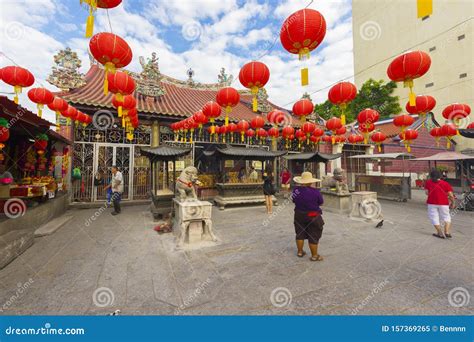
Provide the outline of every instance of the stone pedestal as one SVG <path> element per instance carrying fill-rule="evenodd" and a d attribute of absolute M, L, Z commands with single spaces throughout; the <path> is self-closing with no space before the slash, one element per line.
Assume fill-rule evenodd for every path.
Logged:
<path fill-rule="evenodd" d="M 178 201 L 177 199 L 173 199 L 174 209 L 174 214 L 173 229 L 178 235 L 177 247 L 181 247 L 186 244 L 196 244 L 205 241 L 218 241 L 213 232 L 211 216 L 212 210 L 212 203 L 205 201 L 194 200 Z"/>
<path fill-rule="evenodd" d="M 350 215 L 351 218 L 356 218 L 368 220 L 378 220 L 382 218 L 382 211 L 381 206 L 377 199 L 377 193 L 369 191 L 360 191 L 351 193 L 352 199 L 352 209 Z"/>
<path fill-rule="evenodd" d="M 328 211 L 346 215 L 350 213 L 351 209 L 351 194 L 337 194 L 336 192 L 328 190 L 321 190 L 324 199 L 324 203 L 321 208 Z"/>
<path fill-rule="evenodd" d="M 242 205 L 265 204 L 265 197 L 263 193 L 263 181 L 258 183 L 216 183 L 218 194 L 214 199 L 215 202 L 220 210 L 224 210 L 226 206 L 233 205 Z M 272 196 L 273 205 L 278 205 L 278 202 L 275 196 Z"/>

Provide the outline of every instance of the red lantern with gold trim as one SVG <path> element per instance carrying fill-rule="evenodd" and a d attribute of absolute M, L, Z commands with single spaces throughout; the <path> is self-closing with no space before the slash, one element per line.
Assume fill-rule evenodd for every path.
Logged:
<path fill-rule="evenodd" d="M 417 139 L 418 135 L 418 132 L 415 130 L 411 129 L 407 129 L 399 134 L 400 139 L 404 142 L 405 147 L 409 153 L 410 151 L 411 153 L 411 144 L 413 140 Z"/>
<path fill-rule="evenodd" d="M 436 105 L 436 101 L 435 98 L 429 95 L 417 95 L 415 101 L 415 105 L 411 106 L 409 100 L 406 104 L 406 108 L 407 112 L 411 114 L 415 114 L 419 115 L 421 120 L 422 120 L 422 126 L 424 126 L 425 121 L 427 113 L 432 111 Z"/>
<path fill-rule="evenodd" d="M 1 79 L 6 83 L 14 87 L 14 94 L 15 92 L 14 101 L 18 105 L 18 95 L 22 92 L 22 88 L 29 87 L 33 85 L 35 80 L 33 74 L 26 69 L 18 66 L 6 66 L 1 69 Z"/>
<path fill-rule="evenodd" d="M 357 144 L 364 141 L 364 137 L 362 135 L 358 134 L 350 134 L 348 137 L 348 139 L 349 143 L 353 144 Z"/>
<path fill-rule="evenodd" d="M 219 90 L 216 95 L 216 101 L 219 105 L 225 109 L 225 126 L 229 125 L 229 115 L 234 107 L 239 103 L 240 99 L 240 95 L 237 90 L 231 87 L 226 87 Z"/>
<path fill-rule="evenodd" d="M 309 143 L 310 137 L 316 128 L 316 124 L 315 124 L 311 122 L 306 122 L 301 126 L 301 130 L 306 134 L 307 141 L 305 142 Z"/>
<path fill-rule="evenodd" d="M 367 122 L 359 125 L 358 130 L 362 133 L 363 137 L 364 144 L 367 144 L 370 132 L 371 132 L 375 129 L 375 125 L 376 124 Z"/>
<path fill-rule="evenodd" d="M 117 68 L 122 68 L 126 66 L 131 62 L 133 54 L 129 46 L 125 40 L 114 34 L 106 32 L 96 34 L 92 37 L 89 43 L 90 52 L 98 62 L 104 65 L 105 70 L 104 81 L 104 94 L 107 95 L 109 87 L 108 82 L 108 77 L 109 73 L 114 74 Z"/>
<path fill-rule="evenodd" d="M 371 140 L 376 144 L 378 148 L 378 152 L 381 152 L 381 145 L 386 139 L 387 138 L 385 134 L 381 132 L 376 132 L 371 136 Z"/>
<path fill-rule="evenodd" d="M 307 116 L 313 113 L 314 107 L 313 103 L 310 100 L 306 99 L 301 99 L 294 104 L 292 110 L 293 114 L 297 116 L 301 119 L 302 123 L 306 121 L 306 116 Z"/>
<path fill-rule="evenodd" d="M 292 140 L 292 135 L 294 138 L 295 130 L 292 126 L 287 126 L 282 129 L 282 136 L 284 140 L 285 138 L 285 145 L 288 149 L 290 140 Z"/>
<path fill-rule="evenodd" d="M 259 129 L 265 126 L 265 120 L 260 116 L 256 116 L 251 120 L 250 125 L 251 127 L 257 131 Z"/>
<path fill-rule="evenodd" d="M 333 117 L 326 121 L 326 128 L 331 131 L 332 131 L 333 135 L 332 137 L 333 137 L 332 143 L 334 144 L 335 142 L 335 135 L 337 135 L 337 130 L 344 126 L 342 126 L 342 124 L 341 119 L 340 119 L 336 117 Z"/>
<path fill-rule="evenodd" d="M 439 141 L 443 134 L 441 127 L 435 127 L 430 130 L 430 135 L 435 138 L 436 144 L 438 147 L 439 145 Z"/>
<path fill-rule="evenodd" d="M 70 105 L 67 106 L 69 107 L 65 110 L 61 112 L 61 115 L 67 118 L 67 124 L 70 125 L 72 120 L 75 120 L 76 117 L 78 112 L 77 109 Z"/>
<path fill-rule="evenodd" d="M 271 127 L 268 131 L 268 136 L 270 136 L 271 137 L 273 142 L 277 141 L 276 140 L 279 136 L 279 129 L 276 127 Z"/>
<path fill-rule="evenodd" d="M 403 114 L 396 116 L 393 120 L 393 124 L 396 126 L 401 128 L 401 132 L 403 133 L 407 127 L 411 126 L 414 122 L 415 121 L 413 117 L 409 115 L 405 114 Z"/>
<path fill-rule="evenodd" d="M 59 125 L 61 112 L 67 110 L 68 106 L 69 106 L 67 102 L 63 99 L 56 96 L 52 102 L 48 104 L 48 108 L 56 113 L 56 119 L 57 131 L 59 131 Z"/>
<path fill-rule="evenodd" d="M 306 136 L 306 135 L 301 129 L 297 129 L 295 133 L 295 137 L 298 141 L 298 147 L 300 150 L 302 142 L 305 140 Z"/>
<path fill-rule="evenodd" d="M 451 123 L 448 123 L 440 127 L 441 128 L 442 136 L 446 137 L 447 142 L 447 146 L 445 146 L 449 149 L 451 147 L 451 143 L 452 137 L 456 135 L 457 133 L 457 129 L 455 125 Z"/>
<path fill-rule="evenodd" d="M 290 15 L 284 22 L 280 31 L 280 40 L 283 46 L 288 52 L 298 55 L 300 60 L 307 59 L 310 57 L 310 52 L 317 48 L 320 45 L 324 38 L 326 33 L 326 23 L 322 14 L 314 9 L 305 8 Z M 309 84 L 308 68 L 301 68 L 301 85 L 305 86 Z"/>
<path fill-rule="evenodd" d="M 252 105 L 253 112 L 257 112 L 258 106 L 257 96 L 259 89 L 264 87 L 268 81 L 270 76 L 270 72 L 268 68 L 264 63 L 256 61 L 252 61 L 244 65 L 241 69 L 239 73 L 239 79 L 241 84 L 245 87 L 251 90 L 253 96 Z"/>
<path fill-rule="evenodd" d="M 249 128 L 250 127 L 249 123 L 245 120 L 238 121 L 237 128 L 241 135 L 241 141 L 243 144 L 244 140 L 244 137 L 245 133 Z"/>
<path fill-rule="evenodd" d="M 387 69 L 387 74 L 390 79 L 395 82 L 404 82 L 404 87 L 409 87 L 409 103 L 412 107 L 416 105 L 416 96 L 413 90 L 414 85 L 413 80 L 422 76 L 429 70 L 431 63 L 431 59 L 429 55 L 422 51 L 411 51 L 396 57 L 390 64 Z"/>
<path fill-rule="evenodd" d="M 215 133 L 213 128 L 214 127 L 215 118 L 219 117 L 221 114 L 222 109 L 220 105 L 217 103 L 213 101 L 209 101 L 203 106 L 202 110 L 203 114 L 208 118 L 211 123 L 211 134 Z"/>
<path fill-rule="evenodd" d="M 27 95 L 31 101 L 37 104 L 38 114 L 38 115 L 41 119 L 42 115 L 42 112 L 44 105 L 47 105 L 54 101 L 54 96 L 51 91 L 50 91 L 45 88 L 33 88 L 28 91 Z"/>
<path fill-rule="evenodd" d="M 357 89 L 355 85 L 349 82 L 341 82 L 331 87 L 328 93 L 328 97 L 329 101 L 335 105 L 339 106 L 341 110 L 341 120 L 343 125 L 347 124 L 346 123 L 345 111 L 349 103 L 356 97 L 357 93 Z"/>

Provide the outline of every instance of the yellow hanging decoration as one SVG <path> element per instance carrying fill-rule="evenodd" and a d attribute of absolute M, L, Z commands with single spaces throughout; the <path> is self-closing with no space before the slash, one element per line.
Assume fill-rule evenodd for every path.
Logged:
<path fill-rule="evenodd" d="M 88 38 L 92 37 L 93 33 L 94 25 L 94 11 L 96 11 L 97 7 L 97 0 L 85 0 L 85 1 L 89 6 L 89 15 L 86 22 L 86 28 L 85 37 Z M 82 0 L 81 0 L 81 2 L 82 4 Z"/>
<path fill-rule="evenodd" d="M 116 71 L 115 65 L 113 63 L 109 62 L 108 62 L 104 64 L 105 73 L 104 74 L 104 95 L 108 95 L 109 90 L 108 89 L 108 73 L 113 73 L 113 75 Z"/>
<path fill-rule="evenodd" d="M 432 14 L 433 10 L 433 1 L 431 0 L 417 0 L 417 17 L 419 18 L 423 18 L 428 16 Z"/>
<path fill-rule="evenodd" d="M 19 102 L 19 97 L 18 97 L 21 92 L 22 94 L 22 87 L 17 85 L 15 85 L 14 87 L 15 97 L 14 95 L 14 100 L 15 104 L 18 104 Z"/>
<path fill-rule="evenodd" d="M 303 86 L 307 86 L 309 83 L 309 69 L 306 67 L 301 69 L 301 85 Z"/>
<path fill-rule="evenodd" d="M 414 92 L 413 91 L 414 84 L 412 79 L 404 81 L 404 87 L 408 87 L 409 89 L 409 102 L 410 106 L 416 106 L 416 96 Z"/>
<path fill-rule="evenodd" d="M 257 112 L 258 110 L 258 105 L 257 96 L 259 89 L 257 86 L 253 86 L 251 89 L 251 92 L 253 96 L 252 103 L 253 112 Z"/>
<path fill-rule="evenodd" d="M 345 111 L 347 107 L 347 103 L 343 103 L 340 105 L 341 109 L 341 122 L 343 126 L 346 125 L 346 118 Z"/>

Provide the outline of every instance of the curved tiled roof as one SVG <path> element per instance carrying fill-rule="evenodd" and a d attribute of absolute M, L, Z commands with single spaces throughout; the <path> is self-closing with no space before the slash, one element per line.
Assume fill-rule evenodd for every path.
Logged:
<path fill-rule="evenodd" d="M 160 82 L 166 93 L 159 97 L 155 98 L 142 96 L 135 91 L 134 95 L 137 100 L 137 109 L 140 114 L 153 114 L 180 117 L 187 117 L 202 109 L 203 105 L 207 102 L 212 100 L 215 101 L 217 91 L 211 89 L 186 87 L 167 82 Z M 113 108 L 111 103 L 113 94 L 104 95 L 103 90 L 104 70 L 97 65 L 91 65 L 91 67 L 85 76 L 86 84 L 82 87 L 68 91 L 59 92 L 55 94 L 72 104 L 78 104 L 98 107 Z M 251 108 L 252 95 L 243 93 L 241 96 L 241 101 L 232 111 L 230 115 L 230 119 L 236 121 L 243 119 L 250 120 L 254 118 L 259 113 L 254 113 Z M 281 109 L 281 108 L 269 102 L 270 107 Z"/>

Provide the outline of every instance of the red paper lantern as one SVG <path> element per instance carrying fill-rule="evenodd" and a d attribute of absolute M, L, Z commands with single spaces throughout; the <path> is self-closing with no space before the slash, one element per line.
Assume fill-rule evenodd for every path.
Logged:
<path fill-rule="evenodd" d="M 365 109 L 358 113 L 357 120 L 360 124 L 368 124 L 377 122 L 379 120 L 380 114 L 375 110 L 368 108 L 366 109 Z"/>
<path fill-rule="evenodd" d="M 244 137 L 245 133 L 249 128 L 250 127 L 249 123 L 245 120 L 242 120 L 238 122 L 237 127 L 238 131 L 240 131 L 241 137 L 241 141 L 243 144 L 244 140 Z"/>
<path fill-rule="evenodd" d="M 209 101 L 203 106 L 202 110 L 203 114 L 208 118 L 212 125 L 211 128 L 212 135 L 214 132 L 214 127 L 215 118 L 219 117 L 221 114 L 221 110 L 222 112 L 221 106 L 217 103 L 213 101 Z"/>
<path fill-rule="evenodd" d="M 413 140 L 417 139 L 418 136 L 418 132 L 412 129 L 407 129 L 399 134 L 400 139 L 403 140 L 403 141 L 408 152 L 411 152 L 411 146 L 410 146 Z"/>
<path fill-rule="evenodd" d="M 323 137 L 322 135 L 322 140 L 327 143 L 332 143 L 333 139 L 334 138 L 330 135 L 324 135 Z"/>
<path fill-rule="evenodd" d="M 443 133 L 441 127 L 435 127 L 430 130 L 430 135 L 435 138 L 436 144 L 438 147 L 439 145 L 439 140 L 443 135 Z"/>
<path fill-rule="evenodd" d="M 207 116 L 205 116 L 201 109 L 200 111 L 195 112 L 192 117 L 193 117 L 193 120 L 197 123 L 199 128 L 202 129 L 203 125 L 207 123 L 208 123 L 209 120 Z"/>
<path fill-rule="evenodd" d="M 378 152 L 381 152 L 381 145 L 386 139 L 387 138 L 385 134 L 381 132 L 376 132 L 371 136 L 371 140 L 376 144 L 378 148 Z"/>
<path fill-rule="evenodd" d="M 257 112 L 258 108 L 257 95 L 260 88 L 263 88 L 268 81 L 270 76 L 270 72 L 267 66 L 263 63 L 257 61 L 253 61 L 244 65 L 241 69 L 239 73 L 239 79 L 241 84 L 245 87 L 251 90 L 251 92 L 253 95 L 252 107 L 254 112 Z"/>
<path fill-rule="evenodd" d="M 422 124 L 424 127 L 425 118 L 426 120 L 426 115 L 427 113 L 432 111 L 436 105 L 436 101 L 434 97 L 427 95 L 417 95 L 415 101 L 415 105 L 411 106 L 409 100 L 406 104 L 406 108 L 407 112 L 411 114 L 415 114 L 419 115 L 422 120 Z"/>
<path fill-rule="evenodd" d="M 387 74 L 390 79 L 395 82 L 404 82 L 404 87 L 409 87 L 409 102 L 411 106 L 416 106 L 416 96 L 413 90 L 413 80 L 422 76 L 429 70 L 431 63 L 430 55 L 422 51 L 411 51 L 396 57 L 390 64 L 387 69 Z"/>
<path fill-rule="evenodd" d="M 336 135 L 334 139 L 336 143 L 341 143 L 339 144 L 346 142 L 346 137 L 343 135 Z"/>
<path fill-rule="evenodd" d="M 316 10 L 305 8 L 290 15 L 284 22 L 280 31 L 280 40 L 284 48 L 289 52 L 293 54 L 298 54 L 300 60 L 310 58 L 310 52 L 319 46 L 324 38 L 326 33 L 326 23 L 324 17 Z M 308 84 L 308 68 L 303 68 L 301 71 L 301 84 L 304 86 Z"/>
<path fill-rule="evenodd" d="M 360 142 L 364 141 L 364 137 L 362 135 L 358 134 L 350 134 L 348 137 L 348 139 L 349 143 L 354 144 L 360 143 Z"/>
<path fill-rule="evenodd" d="M 67 110 L 68 106 L 69 106 L 67 102 L 63 99 L 56 96 L 52 102 L 48 104 L 48 108 L 56 113 L 56 118 L 57 130 L 59 130 L 59 124 L 61 112 Z"/>
<path fill-rule="evenodd" d="M 71 122 L 71 120 L 75 120 L 76 117 L 78 112 L 77 109 L 72 106 L 68 105 L 68 108 L 64 111 L 61 112 L 61 115 L 67 118 L 67 124 L 69 125 Z"/>
<path fill-rule="evenodd" d="M 264 119 L 258 115 L 251 120 L 250 125 L 253 129 L 258 130 L 260 128 L 264 127 L 265 123 Z"/>
<path fill-rule="evenodd" d="M 14 87 L 15 96 L 14 97 L 14 102 L 18 105 L 18 95 L 22 92 L 22 88 L 29 87 L 33 85 L 35 80 L 33 74 L 26 69 L 21 67 L 15 66 L 8 66 L 1 69 L 1 79 L 6 83 Z"/>
<path fill-rule="evenodd" d="M 347 130 L 345 126 L 340 127 L 339 129 L 337 129 L 335 133 L 337 134 L 335 135 L 345 135 Z"/>
<path fill-rule="evenodd" d="M 460 126 L 460 121 L 464 119 L 468 116 L 469 116 L 471 112 L 471 108 L 466 104 L 453 103 L 444 108 L 442 114 L 444 118 L 451 121 L 458 127 Z"/>
<path fill-rule="evenodd" d="M 125 72 L 117 71 L 114 74 L 110 73 L 107 78 L 108 82 L 109 91 L 115 94 L 116 98 L 116 101 L 120 102 L 124 102 L 124 96 L 129 95 L 133 93 L 135 89 L 135 83 L 132 77 Z M 118 115 L 121 116 L 121 114 Z"/>
<path fill-rule="evenodd" d="M 269 135 L 272 139 L 272 141 L 275 141 L 279 136 L 279 129 L 276 127 L 271 127 L 268 131 L 268 137 Z"/>
<path fill-rule="evenodd" d="M 341 128 L 342 126 L 342 120 L 336 117 L 333 117 L 326 121 L 326 128 L 331 131 L 332 131 L 333 135 L 333 141 L 332 139 L 333 145 L 335 142 L 335 135 L 337 134 L 337 130 Z"/>
<path fill-rule="evenodd" d="M 41 119 L 42 115 L 42 112 L 44 105 L 47 105 L 54 101 L 54 95 L 50 91 L 45 88 L 33 88 L 29 90 L 27 94 L 29 98 L 32 102 L 37 103 L 38 113 L 38 115 Z"/>
<path fill-rule="evenodd" d="M 324 135 L 324 130 L 322 128 L 318 127 L 316 127 L 313 131 L 312 135 L 318 137 L 320 137 Z"/>
<path fill-rule="evenodd" d="M 240 99 L 240 95 L 237 90 L 231 87 L 226 87 L 219 90 L 216 95 L 216 101 L 220 106 L 225 108 L 225 125 L 227 126 L 229 123 L 229 118 L 228 116 L 232 110 L 232 107 L 234 107 L 239 103 Z"/>
<path fill-rule="evenodd" d="M 457 134 L 457 129 L 455 125 L 451 123 L 448 123 L 440 127 L 441 128 L 442 136 L 446 137 L 447 143 L 447 148 L 449 149 L 451 146 L 451 138 Z"/>
<path fill-rule="evenodd" d="M 108 73 L 115 73 L 117 68 L 122 68 L 128 65 L 132 59 L 132 52 L 127 42 L 120 37 L 114 34 L 106 32 L 96 34 L 92 37 L 89 44 L 90 52 L 99 63 L 103 64 L 105 69 L 104 84 L 104 94 L 108 95 Z"/>
<path fill-rule="evenodd" d="M 99 8 L 108 9 L 113 8 L 119 5 L 122 1 L 123 0 L 81 0 L 81 3 L 84 2 L 89 5 L 89 15 L 86 22 L 86 28 L 85 37 L 87 38 L 91 37 L 93 33 L 94 23 L 94 13 L 98 7 Z"/>
<path fill-rule="evenodd" d="M 289 146 L 289 141 L 293 139 L 292 136 L 294 137 L 295 131 L 295 129 L 294 128 L 290 126 L 287 126 L 282 129 L 282 136 L 285 140 L 285 145 L 287 149 Z"/>
<path fill-rule="evenodd" d="M 255 136 L 255 131 L 252 129 L 248 129 L 245 134 L 246 134 L 246 136 L 250 139 Z"/>
<path fill-rule="evenodd" d="M 345 112 L 348 104 L 356 97 L 357 93 L 357 89 L 355 85 L 349 82 L 341 82 L 331 87 L 328 93 L 328 98 L 331 103 L 338 105 L 341 109 L 341 119 L 343 126 L 346 123 Z"/>
<path fill-rule="evenodd" d="M 316 128 L 316 124 L 315 124 L 311 122 L 306 122 L 301 126 L 301 130 L 306 134 L 307 142 L 308 143 L 309 143 L 311 134 L 313 133 Z"/>
<path fill-rule="evenodd" d="M 301 129 L 298 129 L 297 131 L 296 129 L 295 136 L 298 141 L 298 148 L 301 148 L 301 144 L 304 139 L 305 139 L 306 135 Z"/>
<path fill-rule="evenodd" d="M 304 122 L 306 121 L 306 116 L 310 115 L 313 111 L 314 110 L 314 106 L 312 102 L 310 100 L 306 99 L 301 99 L 294 104 L 292 110 L 293 114 L 301 118 L 301 121 Z"/>
<path fill-rule="evenodd" d="M 133 95 L 127 95 L 123 96 L 118 93 L 113 95 L 112 101 L 112 105 L 116 108 L 117 108 L 118 117 L 123 119 L 122 120 L 122 127 L 125 127 L 125 116 L 129 114 L 128 113 L 130 110 L 135 108 L 137 103 L 136 100 Z"/>
<path fill-rule="evenodd" d="M 404 114 L 396 116 L 393 120 L 393 124 L 396 126 L 401 128 L 401 132 L 404 132 L 405 129 L 413 124 L 415 120 L 414 119 L 412 116 L 405 114 Z"/>

